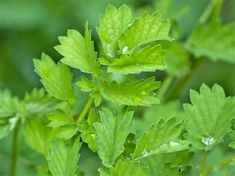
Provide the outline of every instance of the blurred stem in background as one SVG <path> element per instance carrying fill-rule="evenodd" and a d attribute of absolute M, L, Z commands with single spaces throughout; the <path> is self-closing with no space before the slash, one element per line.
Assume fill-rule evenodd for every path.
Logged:
<path fill-rule="evenodd" d="M 167 101 L 165 100 L 175 99 L 179 98 L 186 84 L 190 79 L 202 66 L 206 61 L 208 59 L 204 58 L 196 58 L 195 59 L 193 55 L 191 55 L 192 65 L 187 74 L 178 79 L 174 78 L 170 75 L 167 76 L 164 80 L 160 89 L 158 93 L 158 95 L 162 102 Z M 220 16 L 220 11 L 222 6 L 223 0 L 211 0 L 211 1 L 204 11 L 200 18 L 198 22 L 198 25 L 203 25 L 207 22 L 210 17 L 212 21 L 216 21 L 219 20 Z M 172 89 L 172 85 L 175 81 L 177 83 L 175 84 Z M 168 92 L 167 96 L 166 92 Z M 187 45 L 187 40 L 186 43 Z"/>

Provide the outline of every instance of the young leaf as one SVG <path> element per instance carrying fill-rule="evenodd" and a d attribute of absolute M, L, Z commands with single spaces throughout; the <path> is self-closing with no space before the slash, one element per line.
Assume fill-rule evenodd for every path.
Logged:
<path fill-rule="evenodd" d="M 220 60 L 222 60 L 228 62 L 235 63 L 235 44 L 234 46 L 235 40 L 235 23 L 226 24 L 210 23 L 209 25 L 205 26 L 198 26 L 191 36 L 188 41 L 188 47 L 194 54 L 197 57 L 205 56 L 215 61 Z"/>
<path fill-rule="evenodd" d="M 105 15 L 101 15 L 100 20 L 100 25 L 97 29 L 100 39 L 101 39 L 104 50 L 108 56 L 114 57 L 115 56 L 118 42 L 118 40 L 121 35 L 126 29 L 130 23 L 132 19 L 132 15 L 131 10 L 130 8 L 124 5 L 122 6 L 118 9 L 117 10 L 115 6 L 109 5 L 106 11 Z"/>
<path fill-rule="evenodd" d="M 147 167 L 142 167 L 142 165 L 138 162 L 128 161 L 130 160 L 123 161 L 119 160 L 115 166 L 115 167 L 110 169 L 111 171 L 111 176 L 125 176 L 123 175 L 129 176 L 133 175 L 134 176 L 150 176 L 149 171 Z"/>
<path fill-rule="evenodd" d="M 55 48 L 63 57 L 61 61 L 63 63 L 70 66 L 71 67 L 81 70 L 82 72 L 91 73 L 97 73 L 99 68 L 99 65 L 96 59 L 96 53 L 94 50 L 94 44 L 92 40 L 91 42 L 91 31 L 88 30 L 88 24 L 86 24 L 85 27 L 85 37 L 82 36 L 78 31 L 74 30 L 68 30 L 67 35 L 67 37 L 59 37 L 59 42 L 60 40 L 61 45 L 56 46 Z"/>
<path fill-rule="evenodd" d="M 187 138 L 192 144 L 193 149 L 200 149 L 209 150 L 213 148 L 217 144 L 222 142 L 225 135 L 230 131 L 231 127 L 231 119 L 235 117 L 234 107 L 235 101 L 231 101 L 231 99 L 226 98 L 223 88 L 216 84 L 210 89 L 207 85 L 203 84 L 200 89 L 199 93 L 193 90 L 191 90 L 190 94 L 191 104 L 184 104 L 184 109 L 186 113 L 186 125 L 185 127 L 187 131 Z"/>
<path fill-rule="evenodd" d="M 115 162 L 115 161 L 119 155 L 123 152 L 124 148 L 124 142 L 130 131 L 130 127 L 131 121 L 133 114 L 133 112 L 121 112 L 117 114 L 119 115 L 115 115 L 108 109 L 103 108 L 100 112 L 101 122 L 97 122 L 94 124 L 97 136 L 97 140 L 96 141 L 98 148 L 98 153 L 101 159 L 102 159 L 102 163 L 107 167 L 111 167 Z"/>
<path fill-rule="evenodd" d="M 44 89 L 33 89 L 33 91 L 29 93 L 26 93 L 25 98 L 24 96 L 23 103 L 24 109 L 28 115 L 35 115 L 39 116 L 44 115 L 54 110 L 60 106 L 60 102 L 54 98 L 50 96 L 45 93 Z"/>
<path fill-rule="evenodd" d="M 79 81 L 75 84 L 80 87 L 83 92 L 89 92 L 95 88 L 95 87 L 94 83 L 90 80 L 83 76 L 82 76 L 80 81 Z"/>
<path fill-rule="evenodd" d="M 34 60 L 35 72 L 41 77 L 41 81 L 47 92 L 51 95 L 60 100 L 69 100 L 72 96 L 73 98 L 73 88 L 71 84 L 72 78 L 72 74 L 67 66 L 60 63 L 56 64 L 54 62 L 49 56 L 44 53 L 42 53 L 42 55 L 41 60 L 36 59 Z"/>
<path fill-rule="evenodd" d="M 40 121 L 39 118 L 30 118 L 30 119 L 27 123 L 24 128 L 24 135 L 26 143 L 34 150 L 42 154 L 46 157 L 47 157 L 47 152 L 49 145 L 49 141 L 52 137 L 53 136 L 53 132 Z"/>
<path fill-rule="evenodd" d="M 121 55 L 120 59 L 113 60 L 115 61 L 108 66 L 108 72 L 110 72 L 122 74 L 137 74 L 143 72 L 152 72 L 156 70 L 157 69 L 161 70 L 165 68 L 164 64 L 164 60 L 165 56 L 164 51 L 162 50 L 160 45 L 157 45 L 153 47 L 148 46 L 144 48 L 134 52 L 129 55 Z"/>
<path fill-rule="evenodd" d="M 170 25 L 169 21 L 165 20 L 162 19 L 159 13 L 155 13 L 151 15 L 150 14 L 146 12 L 141 17 L 137 19 L 127 28 L 125 32 L 120 38 L 119 42 L 119 46 L 122 52 L 123 53 L 127 53 L 132 50 L 143 44 L 144 44 L 155 41 L 162 40 L 169 40 L 169 36 Z"/>
<path fill-rule="evenodd" d="M 159 103 L 159 99 L 153 96 L 153 91 L 159 88 L 160 84 L 159 82 L 155 82 L 155 78 L 154 77 L 150 77 L 150 78 L 144 80 L 130 81 L 126 81 L 121 83 L 113 82 L 109 83 L 103 82 L 103 85 L 101 91 L 102 96 L 108 100 L 113 101 L 111 102 L 117 103 L 121 105 L 131 105 L 135 106 L 139 105 L 144 106 L 149 106 L 152 104 L 157 104 Z"/>
<path fill-rule="evenodd" d="M 48 161 L 49 169 L 52 175 L 53 176 L 74 176 L 77 170 L 77 165 L 80 155 L 79 153 L 78 153 L 81 147 L 82 143 L 81 143 L 79 138 L 78 138 L 73 142 L 75 143 L 66 145 L 64 141 L 56 140 L 52 140 L 54 141 L 50 142 L 50 146 L 48 156 Z"/>
<path fill-rule="evenodd" d="M 182 121 L 180 121 L 173 117 L 171 117 L 167 119 L 161 119 L 157 122 L 153 124 L 151 128 L 144 133 L 137 141 L 136 147 L 133 154 L 133 158 L 142 158 L 147 157 L 154 154 L 161 153 L 166 153 L 173 152 L 181 150 L 184 150 L 188 148 L 188 146 L 185 146 L 183 143 L 179 142 L 178 138 L 182 130 Z"/>

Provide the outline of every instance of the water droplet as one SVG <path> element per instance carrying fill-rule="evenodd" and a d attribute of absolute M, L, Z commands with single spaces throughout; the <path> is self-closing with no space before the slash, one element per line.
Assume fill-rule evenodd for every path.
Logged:
<path fill-rule="evenodd" d="M 141 95 L 146 95 L 147 94 L 146 91 L 141 91 Z"/>
<path fill-rule="evenodd" d="M 124 46 L 126 47 L 123 47 L 122 52 L 122 54 L 126 54 L 128 50 L 128 46 Z"/>
<path fill-rule="evenodd" d="M 202 137 L 201 142 L 207 146 L 210 146 L 214 144 L 215 143 L 215 139 L 213 137 L 209 136 L 207 137 Z"/>
<path fill-rule="evenodd" d="M 183 174 L 182 173 L 184 172 L 183 168 L 179 168 L 178 172 L 179 170 L 179 173 Z"/>

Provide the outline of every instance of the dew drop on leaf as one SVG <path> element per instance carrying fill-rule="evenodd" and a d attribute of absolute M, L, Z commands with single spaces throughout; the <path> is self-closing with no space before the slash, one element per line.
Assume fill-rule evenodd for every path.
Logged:
<path fill-rule="evenodd" d="M 201 141 L 204 145 L 209 146 L 213 145 L 215 143 L 215 139 L 213 137 L 209 136 L 207 137 L 202 137 Z"/>
<path fill-rule="evenodd" d="M 128 50 L 128 46 L 124 46 L 126 47 L 123 47 L 122 52 L 122 54 L 126 54 Z"/>

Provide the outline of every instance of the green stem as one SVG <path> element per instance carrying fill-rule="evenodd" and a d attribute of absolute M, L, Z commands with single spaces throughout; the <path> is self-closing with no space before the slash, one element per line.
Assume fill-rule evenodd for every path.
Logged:
<path fill-rule="evenodd" d="M 18 140 L 20 125 L 20 121 L 18 121 L 13 132 L 12 147 L 11 165 L 10 176 L 16 176 L 17 161 L 18 157 Z"/>
<path fill-rule="evenodd" d="M 164 101 L 165 97 L 165 94 L 169 88 L 173 80 L 173 76 L 169 75 L 168 75 L 163 82 L 160 89 L 159 90 L 157 94 L 158 94 L 158 98 L 162 101 Z"/>
<path fill-rule="evenodd" d="M 89 97 L 84 107 L 77 120 L 77 124 L 79 124 L 86 116 L 94 100 L 92 97 Z"/>

